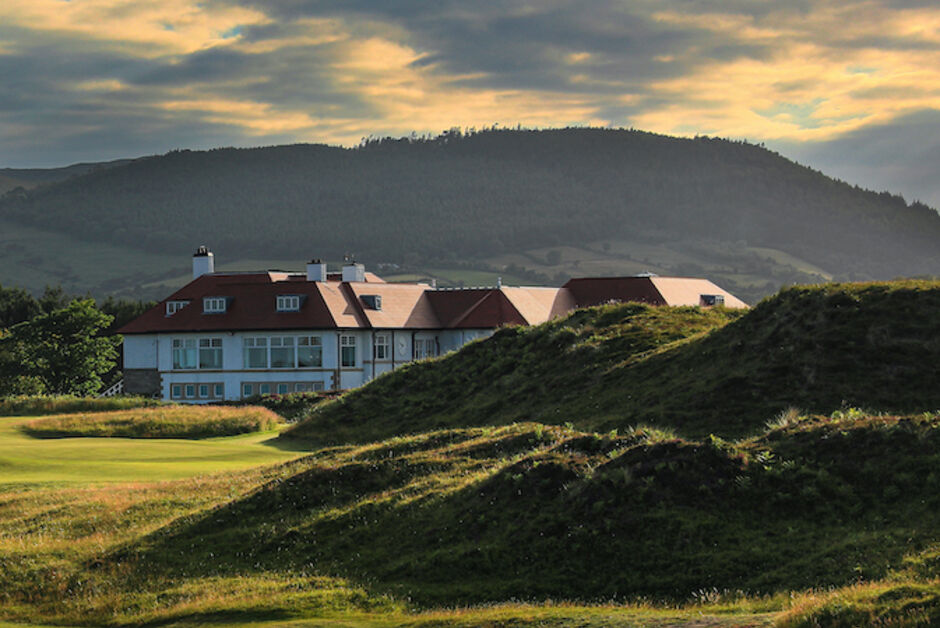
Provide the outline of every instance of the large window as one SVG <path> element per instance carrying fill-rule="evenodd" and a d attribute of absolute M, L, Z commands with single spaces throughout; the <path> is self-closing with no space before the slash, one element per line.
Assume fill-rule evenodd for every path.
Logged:
<path fill-rule="evenodd" d="M 197 339 L 193 338 L 189 338 L 183 339 L 177 338 L 172 340 L 172 353 L 173 369 L 193 369 L 197 368 Z"/>
<path fill-rule="evenodd" d="M 244 368 L 268 368 L 268 355 L 267 350 L 268 338 L 264 337 L 247 337 L 243 339 L 243 346 Z"/>
<path fill-rule="evenodd" d="M 220 338 L 203 338 L 199 340 L 199 369 L 222 369 L 222 347 Z"/>
<path fill-rule="evenodd" d="M 295 368 L 295 337 L 272 337 L 270 340 L 270 360 L 271 368 Z"/>
<path fill-rule="evenodd" d="M 203 369 L 210 369 L 217 370 L 222 368 L 222 343 L 221 338 L 174 338 L 172 342 L 172 368 L 176 370 Z"/>
<path fill-rule="evenodd" d="M 322 342 L 320 337 L 316 336 L 303 336 L 297 338 L 297 355 L 298 367 L 318 367 L 322 366 Z"/>
<path fill-rule="evenodd" d="M 322 366 L 322 339 L 318 336 L 272 336 L 270 337 L 247 337 L 243 339 L 243 364 L 246 369 L 314 368 Z"/>
<path fill-rule="evenodd" d="M 385 333 L 375 334 L 374 347 L 374 354 L 375 360 L 386 360 L 390 359 L 390 343 L 389 334 Z"/>
<path fill-rule="evenodd" d="M 437 354 L 437 347 L 436 340 L 432 338 L 433 339 L 415 339 L 414 352 L 414 359 L 416 360 L 436 356 Z"/>
<path fill-rule="evenodd" d="M 356 350 L 357 344 L 355 336 L 347 335 L 341 335 L 340 341 L 341 351 L 341 367 L 356 367 Z"/>

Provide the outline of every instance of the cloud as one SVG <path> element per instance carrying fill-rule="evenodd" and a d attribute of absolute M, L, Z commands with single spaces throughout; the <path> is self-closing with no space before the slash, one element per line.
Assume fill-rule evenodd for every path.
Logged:
<path fill-rule="evenodd" d="M 915 190 L 929 189 L 929 172 L 860 161 L 870 140 L 901 165 L 912 155 L 933 156 L 931 112 L 940 109 L 940 7 L 928 0 L 799 0 L 787 3 L 747 0 L 591 0 L 584 2 L 501 0 L 418 2 L 282 0 L 9 0 L 0 4 L 0 72 L 7 81 L 0 95 L 0 165 L 60 165 L 69 161 L 114 158 L 169 149 L 307 141 L 354 144 L 363 136 L 435 132 L 454 126 L 592 124 L 636 127 L 669 134 L 705 134 L 772 142 L 788 151 L 875 182 L 881 175 Z"/>
<path fill-rule="evenodd" d="M 936 185 L 940 178 L 940 109 L 929 109 L 906 114 L 885 123 L 865 127 L 835 139 L 825 141 L 802 143 L 787 141 L 771 143 L 772 147 L 795 160 L 853 184 L 877 191 L 889 191 L 902 195 L 909 201 L 919 200 L 935 208 L 940 208 L 940 188 Z"/>

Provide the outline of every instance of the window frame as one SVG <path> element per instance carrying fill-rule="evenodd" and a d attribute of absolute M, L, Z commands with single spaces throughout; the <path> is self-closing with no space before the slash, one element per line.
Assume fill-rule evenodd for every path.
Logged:
<path fill-rule="evenodd" d="M 286 294 L 284 295 L 276 295 L 276 312 L 296 312 L 300 310 L 301 304 L 301 295 Z"/>
<path fill-rule="evenodd" d="M 381 333 L 376 333 L 374 337 L 374 341 L 373 345 L 374 349 L 374 358 L 376 361 L 380 360 L 387 361 L 391 359 L 391 334 L 387 332 L 383 332 Z"/>
<path fill-rule="evenodd" d="M 188 300 L 173 300 L 165 302 L 165 316 L 172 316 L 179 311 L 188 305 L 191 302 Z"/>
<path fill-rule="evenodd" d="M 212 297 L 203 297 L 203 314 L 221 314 L 227 312 L 228 297 L 223 297 L 216 296 Z"/>
<path fill-rule="evenodd" d="M 350 334 L 340 334 L 340 368 L 357 368 L 357 355 L 358 340 L 357 336 Z M 351 359 L 347 358 L 351 354 Z"/>

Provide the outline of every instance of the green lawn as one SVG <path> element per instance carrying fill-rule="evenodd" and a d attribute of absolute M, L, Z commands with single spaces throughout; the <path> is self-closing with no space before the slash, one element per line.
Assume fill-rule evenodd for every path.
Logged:
<path fill-rule="evenodd" d="M 235 471 L 288 460 L 302 454 L 285 448 L 282 443 L 274 447 L 270 442 L 278 435 L 276 431 L 202 440 L 94 438 L 38 439 L 27 436 L 19 430 L 20 425 L 38 417 L 0 417 L 0 484 L 127 482 L 173 480 L 226 471 Z"/>

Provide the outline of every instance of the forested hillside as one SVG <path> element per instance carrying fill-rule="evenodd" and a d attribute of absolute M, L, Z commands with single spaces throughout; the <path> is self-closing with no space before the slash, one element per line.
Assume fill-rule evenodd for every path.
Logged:
<path fill-rule="evenodd" d="M 314 255 L 337 261 L 348 250 L 367 262 L 390 262 L 415 268 L 458 263 L 475 267 L 504 255 L 562 246 L 588 248 L 631 263 L 609 265 L 610 272 L 635 273 L 640 263 L 659 273 L 716 275 L 734 290 L 736 283 L 761 284 L 746 296 L 752 298 L 775 291 L 781 283 L 835 278 L 868 279 L 940 274 L 940 215 L 927 206 L 884 193 L 869 192 L 829 178 L 756 145 L 708 138 L 682 139 L 629 130 L 565 129 L 544 131 L 449 132 L 437 137 L 375 140 L 353 149 L 313 145 L 175 152 L 94 171 L 64 181 L 7 193 L 0 201 L 0 221 L 62 232 L 81 240 L 117 244 L 132 242 L 153 254 L 187 255 L 199 243 L 258 259 L 303 259 Z M 553 263 L 579 254 L 546 257 L 542 251 L 532 264 L 516 263 L 549 277 L 584 274 L 584 266 Z M 673 259 L 661 259 L 642 248 L 670 243 Z"/>

